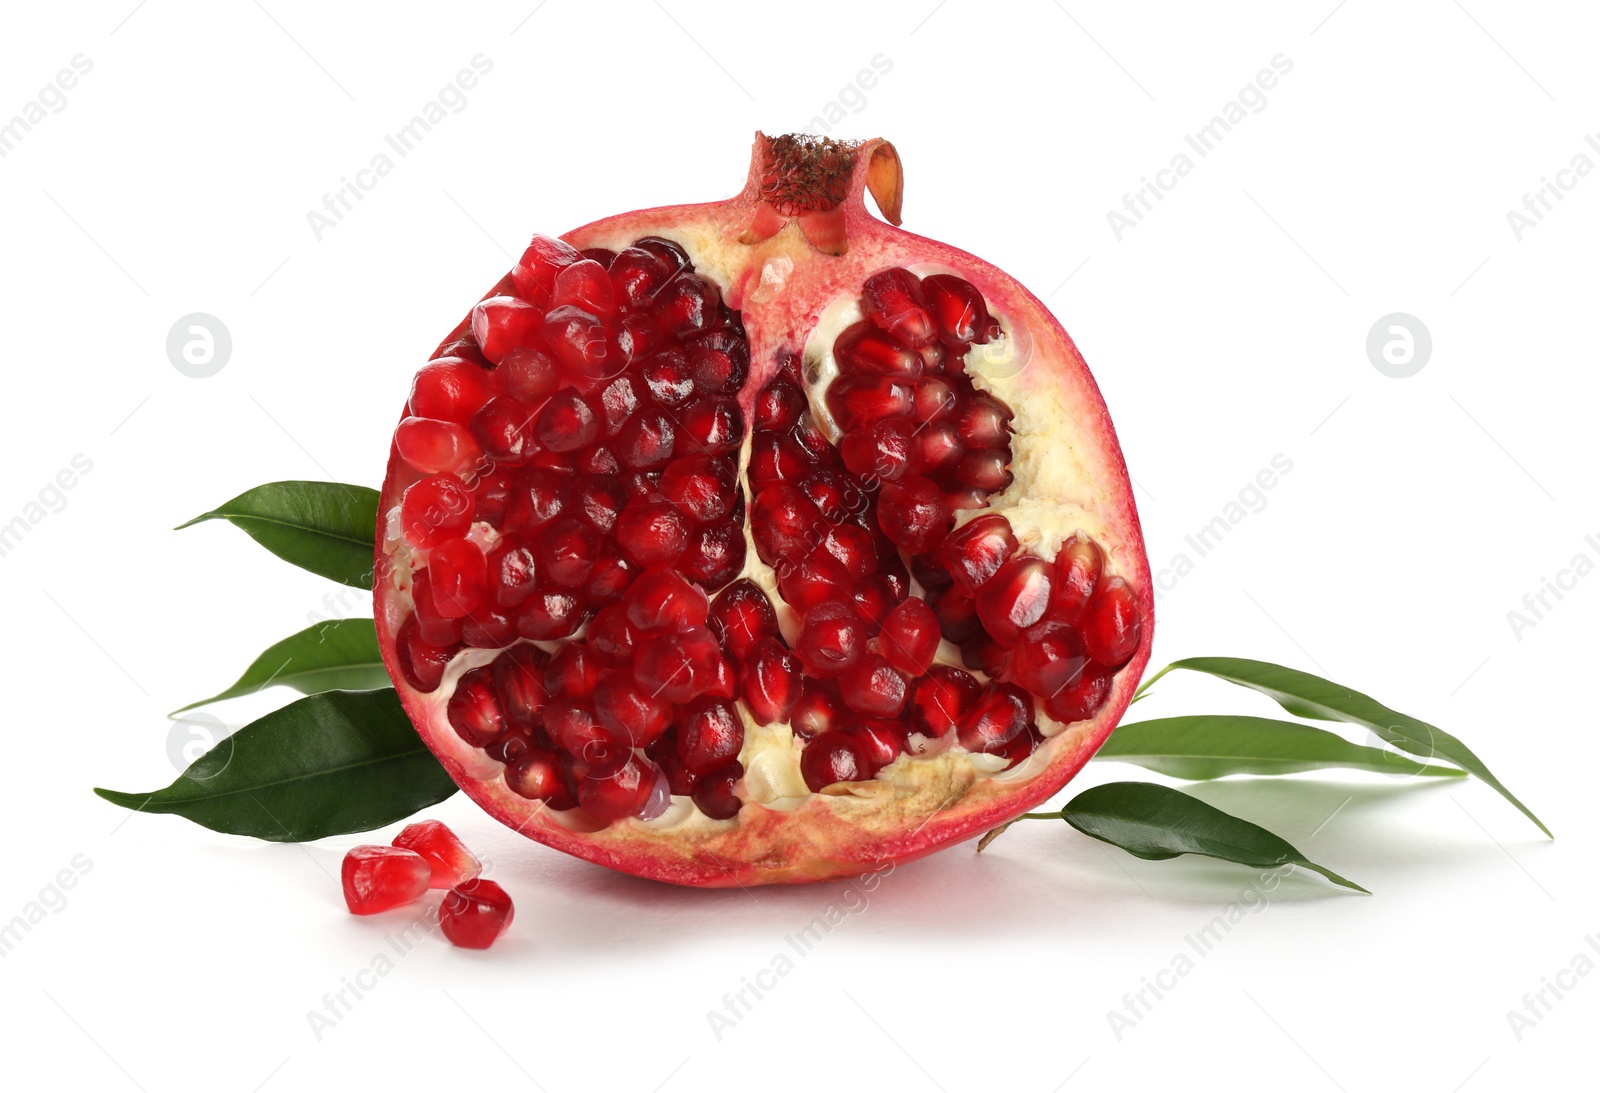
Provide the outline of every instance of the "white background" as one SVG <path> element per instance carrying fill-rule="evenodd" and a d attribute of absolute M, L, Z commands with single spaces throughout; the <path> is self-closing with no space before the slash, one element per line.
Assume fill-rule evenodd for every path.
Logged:
<path fill-rule="evenodd" d="M 1505 217 L 1600 131 L 1592 10 L 1491 0 L 1204 5 L 923 2 L 914 5 L 516 4 L 122 3 L 13 6 L 0 39 L 0 118 L 23 106 L 80 52 L 94 68 L 0 163 L 6 356 L 0 524 L 19 514 L 78 453 L 94 466 L 0 563 L 8 708 L 0 922 L 21 911 L 79 854 L 91 869 L 0 964 L 6 1077 L 106 1090 L 523 1087 L 555 1091 L 839 1087 L 909 1090 L 1234 1088 L 1480 1090 L 1591 1086 L 1600 974 L 1587 977 L 1519 1040 L 1506 1018 L 1598 935 L 1592 686 L 1600 576 L 1588 576 L 1519 636 L 1506 615 L 1581 554 L 1600 562 L 1593 470 L 1598 175 L 1589 175 L 1519 241 Z M 719 1041 L 706 1018 L 845 888 L 693 892 L 615 875 L 517 838 L 458 797 L 435 810 L 486 856 L 518 904 L 513 932 L 486 955 L 427 940 L 319 1040 L 305 1015 L 375 958 L 410 914 L 357 921 L 342 910 L 336 870 L 354 836 L 297 848 L 219 836 L 174 817 L 128 815 L 90 795 L 92 784 L 145 791 L 172 779 L 165 711 L 226 685 L 261 648 L 321 615 L 362 613 L 358 598 L 277 562 L 227 525 L 168 530 L 253 484 L 290 477 L 377 483 L 410 374 L 535 230 L 557 232 L 626 208 L 723 197 L 743 184 L 750 132 L 803 129 L 840 98 L 859 107 L 829 132 L 895 140 L 907 168 L 906 227 L 985 255 L 1054 308 L 1094 368 L 1120 431 L 1158 570 L 1280 452 L 1294 467 L 1227 539 L 1161 596 L 1155 664 L 1196 654 L 1256 656 L 1328 674 L 1463 736 L 1558 834 L 1553 844 L 1485 786 L 1312 776 L 1198 786 L 1198 796 L 1266 825 L 1376 894 L 1363 898 L 1297 873 L 1119 1040 L 1106 1017 L 1254 879 L 1251 871 L 1200 859 L 1143 863 L 1052 823 L 1019 825 L 980 857 L 967 845 L 897 871 Z M 343 222 L 316 240 L 305 216 L 480 52 L 494 70 Z M 1280 53 L 1294 70 L 1139 226 L 1115 238 L 1106 216 Z M 1367 330 L 1392 311 L 1417 315 L 1433 333 L 1433 357 L 1413 379 L 1387 379 L 1366 358 Z M 213 379 L 180 376 L 164 352 L 168 328 L 192 311 L 226 322 L 234 353 Z M 1264 699 L 1198 678 L 1168 677 L 1140 713 L 1276 712 Z M 864 95 L 842 90 L 881 53 L 893 68 Z M 1076 784 L 1152 775 L 1095 763 Z M 270 703 L 219 708 L 235 726 Z"/>

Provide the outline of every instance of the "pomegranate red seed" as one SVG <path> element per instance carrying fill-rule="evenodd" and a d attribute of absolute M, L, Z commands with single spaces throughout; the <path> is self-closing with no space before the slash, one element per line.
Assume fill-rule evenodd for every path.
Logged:
<path fill-rule="evenodd" d="M 537 724 L 541 711 L 549 699 L 545 684 L 545 678 L 549 657 L 533 645 L 520 644 L 495 659 L 491 667 L 497 696 L 504 714 L 514 725 L 531 727 Z"/>
<path fill-rule="evenodd" d="M 1022 631 L 1039 622 L 1044 616 L 1050 601 L 1052 583 L 1050 566 L 1041 559 L 1029 554 L 1006 561 L 976 593 L 975 602 L 978 615 L 989 635 L 1008 648 L 1016 643 Z"/>
<path fill-rule="evenodd" d="M 615 530 L 618 544 L 629 558 L 646 567 L 674 563 L 685 551 L 689 538 L 689 523 L 682 511 L 659 494 L 653 493 L 632 499 L 618 516 Z"/>
<path fill-rule="evenodd" d="M 556 363 L 549 353 L 535 346 L 524 346 L 509 352 L 490 375 L 490 383 L 496 393 L 510 397 L 532 408 L 536 408 L 557 390 L 560 384 Z"/>
<path fill-rule="evenodd" d="M 923 279 L 921 287 L 941 339 L 952 348 L 962 352 L 969 343 L 985 343 L 1000 335 L 999 325 L 990 315 L 981 294 L 970 282 L 952 275 L 933 275 Z"/>
<path fill-rule="evenodd" d="M 952 585 L 929 601 L 940 623 L 941 634 L 947 640 L 959 644 L 982 629 L 982 624 L 978 617 L 974 601 L 959 588 Z"/>
<path fill-rule="evenodd" d="M 809 671 L 819 675 L 836 676 L 857 662 L 864 652 L 867 638 L 862 621 L 852 605 L 836 601 L 830 601 L 819 605 L 808 612 L 796 643 L 796 651 Z"/>
<path fill-rule="evenodd" d="M 621 481 L 612 474 L 590 474 L 579 479 L 575 485 L 573 497 L 577 513 L 591 527 L 602 534 L 609 533 L 614 526 L 618 515 L 627 500 Z"/>
<path fill-rule="evenodd" d="M 614 770 L 632 755 L 631 744 L 627 736 L 602 724 L 595 713 L 585 707 L 564 701 L 550 703 L 546 710 L 545 723 L 553 743 L 575 759 L 580 760 L 591 774 L 601 774 Z"/>
<path fill-rule="evenodd" d="M 597 404 L 600 414 L 602 434 L 609 438 L 616 437 L 643 401 L 640 385 L 631 375 L 624 374 L 610 381 L 592 400 Z"/>
<path fill-rule="evenodd" d="M 502 531 L 522 531 L 540 528 L 557 518 L 568 507 L 570 494 L 570 479 L 560 471 L 542 467 L 533 467 L 521 472 L 512 496 Z"/>
<path fill-rule="evenodd" d="M 408 406 L 411 415 L 419 418 L 439 420 L 464 426 L 489 397 L 490 374 L 474 364 L 452 357 L 435 359 L 421 369 L 414 379 Z"/>
<path fill-rule="evenodd" d="M 343 892 L 348 909 L 354 914 L 368 915 L 390 910 L 412 902 L 428 891 L 431 873 L 428 862 L 414 851 L 386 846 L 359 846 L 347 852 L 342 863 L 341 876 Z"/>
<path fill-rule="evenodd" d="M 518 298 L 509 296 L 496 296 L 482 301 L 474 307 L 471 316 L 471 326 L 474 338 L 488 362 L 496 364 L 513 349 L 533 344 L 538 336 L 543 316 L 538 308 Z"/>
<path fill-rule="evenodd" d="M 759 491 L 768 485 L 777 482 L 794 481 L 811 471 L 813 465 L 792 437 L 774 433 L 759 433 L 752 438 L 751 458 L 748 472 L 752 489 Z"/>
<path fill-rule="evenodd" d="M 804 457 L 814 463 L 836 459 L 836 453 L 827 437 L 808 415 L 799 420 L 789 434 Z"/>
<path fill-rule="evenodd" d="M 1082 640 L 1074 629 L 1066 624 L 1047 619 L 1023 633 L 1010 655 L 1007 671 L 1008 677 L 1040 698 L 1048 698 L 1077 680 L 1087 661 Z"/>
<path fill-rule="evenodd" d="M 682 337 L 708 328 L 714 320 L 721 295 L 713 284 L 690 273 L 682 273 L 670 281 L 656 296 L 652 305 L 652 312 L 664 330 L 672 336 Z"/>
<path fill-rule="evenodd" d="M 535 590 L 534 551 L 517 535 L 507 535 L 494 546 L 487 558 L 487 580 L 493 602 L 502 609 L 516 608 Z"/>
<path fill-rule="evenodd" d="M 986 514 L 972 519 L 950 534 L 938 551 L 939 562 L 953 579 L 955 584 L 969 595 L 973 595 L 998 572 L 1002 565 L 1017 550 L 1017 541 L 1006 517 L 996 514 Z"/>
<path fill-rule="evenodd" d="M 777 618 L 771 602 L 764 591 L 752 581 L 743 578 L 723 589 L 710 604 L 708 623 L 712 633 L 727 651 L 742 660 L 748 658 L 757 645 L 778 632 Z"/>
<path fill-rule="evenodd" d="M 1098 583 L 1103 567 L 1103 553 L 1092 539 L 1076 535 L 1064 542 L 1055 560 L 1055 569 L 1050 610 L 1051 616 L 1076 626 L 1081 620 L 1084 610 Z"/>
<path fill-rule="evenodd" d="M 591 605 L 603 606 L 620 600 L 626 590 L 641 571 L 641 567 L 621 555 L 614 546 L 608 543 L 602 548 L 586 590 L 586 594 Z"/>
<path fill-rule="evenodd" d="M 553 699 L 584 702 L 590 699 L 604 669 L 593 650 L 580 643 L 565 644 L 553 654 L 545 669 L 545 686 L 547 694 Z"/>
<path fill-rule="evenodd" d="M 774 637 L 765 637 L 750 651 L 744 676 L 742 696 L 757 722 L 770 724 L 788 721 L 801 695 L 802 663 L 794 652 L 784 647 Z"/>
<path fill-rule="evenodd" d="M 672 417 L 660 410 L 646 410 L 633 415 L 623 427 L 617 438 L 616 448 L 617 456 L 622 465 L 633 470 L 660 470 L 671 461 L 676 445 L 677 427 Z"/>
<path fill-rule="evenodd" d="M 814 536 L 822 516 L 813 503 L 796 487 L 787 483 L 776 483 L 766 487 L 757 494 L 751 507 L 751 527 L 759 558 L 768 565 L 775 565 L 781 560 L 796 561 L 816 545 Z"/>
<path fill-rule="evenodd" d="M 437 889 L 454 887 L 477 876 L 481 871 L 481 863 L 446 825 L 436 819 L 407 825 L 392 841 L 393 846 L 412 851 L 423 857 L 430 867 L 430 887 Z"/>
<path fill-rule="evenodd" d="M 671 711 L 668 701 L 621 672 L 603 678 L 595 689 L 594 699 L 595 711 L 601 723 L 615 735 L 628 738 L 636 748 L 646 746 L 664 733 L 671 724 Z"/>
<path fill-rule="evenodd" d="M 868 506 L 867 498 L 856 483 L 834 470 L 826 468 L 810 469 L 798 483 L 799 490 L 814 503 L 828 521 L 835 523 L 866 513 Z"/>
<path fill-rule="evenodd" d="M 471 525 L 475 509 L 475 498 L 459 478 L 452 474 L 436 474 L 412 484 L 403 494 L 401 508 L 401 524 L 406 540 L 416 547 L 428 549 L 446 540 L 463 536 Z"/>
<path fill-rule="evenodd" d="M 841 524 L 827 528 L 820 537 L 816 549 L 824 552 L 838 562 L 849 580 L 856 580 L 867 576 L 875 571 L 877 563 L 877 548 L 872 536 L 866 529 L 854 524 Z"/>
<path fill-rule="evenodd" d="M 675 271 L 675 267 L 671 267 L 659 257 L 639 247 L 630 247 L 619 252 L 609 267 L 609 276 L 616 295 L 625 308 L 635 309 L 649 306 L 657 292 L 664 286 Z"/>
<path fill-rule="evenodd" d="M 526 461 L 534 448 L 533 429 L 536 411 L 529 405 L 507 395 L 496 395 L 488 400 L 473 418 L 469 427 L 488 458 L 497 464 L 517 465 Z"/>
<path fill-rule="evenodd" d="M 1019 734 L 997 754 L 1008 760 L 1005 770 L 1014 767 L 1033 754 L 1043 740 L 1035 725 L 1030 722 L 1026 731 Z"/>
<path fill-rule="evenodd" d="M 440 908 L 440 928 L 454 946 L 471 949 L 488 949 L 509 927 L 513 919 L 513 907 L 511 899 L 499 885 L 487 879 L 477 878 L 453 889 L 445 896 Z"/>
<path fill-rule="evenodd" d="M 855 712 L 869 717 L 886 718 L 898 717 L 905 706 L 907 695 L 907 688 L 905 678 L 880 654 L 868 652 L 842 673 L 841 680 L 841 693 L 848 708 Z"/>
<path fill-rule="evenodd" d="M 566 811 L 576 805 L 566 787 L 559 761 L 555 753 L 545 748 L 528 748 L 509 764 L 505 773 L 506 785 L 515 793 L 525 798 L 543 801 L 553 810 Z"/>
<path fill-rule="evenodd" d="M 862 311 L 878 326 L 907 346 L 917 347 L 930 345 L 938 339 L 938 332 L 928 312 L 919 279 L 907 270 L 896 267 L 868 277 L 862 287 Z"/>
<path fill-rule="evenodd" d="M 980 632 L 973 635 L 961 643 L 962 662 L 970 670 L 981 671 L 990 676 L 999 676 L 1006 666 L 1007 648 L 988 635 Z"/>
<path fill-rule="evenodd" d="M 679 632 L 706 625 L 708 615 L 708 602 L 706 593 L 669 568 L 662 567 L 645 571 L 630 587 L 625 598 L 629 621 L 640 631 Z"/>
<path fill-rule="evenodd" d="M 396 448 L 402 458 L 414 468 L 426 474 L 451 471 L 476 460 L 480 453 L 479 445 L 464 426 L 431 418 L 407 417 L 396 429 L 394 440 Z"/>
<path fill-rule="evenodd" d="M 956 434 L 955 426 L 946 420 L 923 425 L 915 435 L 914 456 L 921 473 L 937 480 L 944 480 L 958 464 L 966 451 Z"/>
<path fill-rule="evenodd" d="M 434 609 L 441 616 L 447 618 L 462 618 L 484 605 L 488 592 L 486 560 L 478 545 L 466 539 L 453 539 L 437 545 L 429 554 L 429 580 Z"/>
<path fill-rule="evenodd" d="M 700 694 L 715 680 L 722 653 L 715 640 L 705 628 L 695 628 L 675 634 L 668 640 L 652 640 L 645 642 L 636 654 L 633 675 L 638 686 L 649 696 L 673 703 L 687 702 Z"/>
<path fill-rule="evenodd" d="M 664 237 L 656 236 L 647 236 L 636 240 L 633 246 L 656 255 L 664 261 L 673 274 L 691 265 L 688 254 L 680 244 Z"/>
<path fill-rule="evenodd" d="M 956 464 L 950 475 L 952 482 L 989 495 L 1007 489 L 1014 478 L 1008 468 L 1009 458 L 1008 453 L 996 450 L 967 451 Z M 977 504 L 953 504 L 951 508 L 979 507 L 982 503 L 981 498 Z"/>
<path fill-rule="evenodd" d="M 904 596 L 892 574 L 880 573 L 871 575 L 856 583 L 851 590 L 850 599 L 867 625 L 869 637 L 878 636 L 883 623 Z"/>
<path fill-rule="evenodd" d="M 517 631 L 521 636 L 535 640 L 552 640 L 569 636 L 580 626 L 585 616 L 585 606 L 576 594 L 564 590 L 538 589 L 518 607 L 516 618 Z"/>
<path fill-rule="evenodd" d="M 912 349 L 892 335 L 870 322 L 863 321 L 846 328 L 834 342 L 833 353 L 842 374 L 849 375 L 887 377 L 902 383 L 914 383 L 921 377 L 923 366 L 922 358 Z"/>
<path fill-rule="evenodd" d="M 431 644 L 422 638 L 417 618 L 413 615 L 403 623 L 397 635 L 396 641 L 400 651 L 400 665 L 407 682 L 416 690 L 427 694 L 436 690 L 442 680 L 443 674 L 457 648 Z"/>
<path fill-rule="evenodd" d="M 877 518 L 884 533 L 897 545 L 911 553 L 923 553 L 935 547 L 947 532 L 950 522 L 950 512 L 941 489 L 928 478 L 913 474 L 902 481 L 886 483 L 880 494 Z"/>
<path fill-rule="evenodd" d="M 813 739 L 830 730 L 840 726 L 845 715 L 845 709 L 836 684 L 829 680 L 809 678 L 802 678 L 800 697 L 791 715 L 791 725 L 796 735 L 803 739 Z"/>
<path fill-rule="evenodd" d="M 851 738 L 866 761 L 869 778 L 891 763 L 906 750 L 905 730 L 897 722 L 874 719 L 859 722 L 844 731 Z"/>
<path fill-rule="evenodd" d="M 726 459 L 702 454 L 675 459 L 663 472 L 660 487 L 662 494 L 696 520 L 705 523 L 717 522 L 732 511 L 736 495 L 736 468 Z"/>
<path fill-rule="evenodd" d="M 503 648 L 514 644 L 519 636 L 513 615 L 496 609 L 490 605 L 486 604 L 460 620 L 462 637 L 465 644 L 478 648 Z"/>
<path fill-rule="evenodd" d="M 741 337 L 725 330 L 718 330 L 701 335 L 688 341 L 690 368 L 697 390 L 710 394 L 732 394 L 741 387 L 748 372 L 748 348 Z"/>
<path fill-rule="evenodd" d="M 851 582 L 850 575 L 840 561 L 819 546 L 796 564 L 780 560 L 776 566 L 780 594 L 790 607 L 803 613 L 826 601 L 844 599 Z"/>
<path fill-rule="evenodd" d="M 815 793 L 827 786 L 843 782 L 866 780 L 871 777 L 869 763 L 856 739 L 839 730 L 833 730 L 824 733 L 807 743 L 802 752 L 800 765 L 803 778 L 810 789 Z"/>
<path fill-rule="evenodd" d="M 916 682 L 911 698 L 912 724 L 915 731 L 930 737 L 942 736 L 956 726 L 976 704 L 983 692 L 982 686 L 975 677 L 960 669 L 944 665 L 934 665 L 923 678 Z"/>
<path fill-rule="evenodd" d="M 1140 645 L 1141 627 L 1137 598 L 1131 587 L 1120 577 L 1112 577 L 1100 584 L 1085 610 L 1082 626 L 1083 639 L 1088 654 L 1094 661 L 1111 668 L 1118 668 L 1127 662 Z"/>
<path fill-rule="evenodd" d="M 426 568 L 414 573 L 412 583 L 414 613 L 422 639 L 433 645 L 440 646 L 454 645 L 462 640 L 462 620 L 458 618 L 445 618 L 439 614 L 435 605 L 431 585 L 431 576 Z"/>
<path fill-rule="evenodd" d="M 706 686 L 705 696 L 730 700 L 737 696 L 739 670 L 732 658 L 725 654 L 718 659 L 714 680 Z"/>
<path fill-rule="evenodd" d="M 448 702 L 447 711 L 448 720 L 462 740 L 474 747 L 485 748 L 506 734 L 509 726 L 496 694 L 491 670 L 485 667 L 472 670 L 461 677 Z"/>
<path fill-rule="evenodd" d="M 590 622 L 586 635 L 586 642 L 605 663 L 615 666 L 621 666 L 629 663 L 632 659 L 639 635 L 629 622 L 624 604 L 615 603 L 597 612 Z"/>
<path fill-rule="evenodd" d="M 703 528 L 692 534 L 689 543 L 677 564 L 679 570 L 692 580 L 711 590 L 722 587 L 739 574 L 745 566 L 746 544 L 742 522 L 731 521 Z"/>
<path fill-rule="evenodd" d="M 682 455 L 703 454 L 724 455 L 737 450 L 743 439 L 743 417 L 736 401 L 724 396 L 698 398 L 683 408 L 677 442 L 677 451 Z"/>
<path fill-rule="evenodd" d="M 669 792 L 674 795 L 690 795 L 698 778 L 683 765 L 676 752 L 676 734 L 670 732 L 657 741 L 649 750 L 649 755 L 657 764 L 667 779 Z"/>
<path fill-rule="evenodd" d="M 507 470 L 497 470 L 480 475 L 473 489 L 478 517 L 499 524 L 509 508 L 513 484 L 511 472 Z"/>
<path fill-rule="evenodd" d="M 955 389 L 949 381 L 938 377 L 931 376 L 923 379 L 916 386 L 914 396 L 914 414 L 917 421 L 923 423 L 946 420 L 954 417 L 959 404 Z"/>
<path fill-rule="evenodd" d="M 550 309 L 538 332 L 555 357 L 565 379 L 586 389 L 608 373 L 609 348 L 604 325 L 596 315 L 578 306 L 564 305 Z"/>
<path fill-rule="evenodd" d="M 600 424 L 594 410 L 571 389 L 559 392 L 547 401 L 533 420 L 533 433 L 542 447 L 551 452 L 572 452 L 591 444 L 599 436 Z"/>
<path fill-rule="evenodd" d="M 744 743 L 744 729 L 742 721 L 732 705 L 724 701 L 700 700 L 688 706 L 678 731 L 676 749 L 679 757 L 687 768 L 696 775 L 704 775 L 726 766 L 739 755 Z"/>
<path fill-rule="evenodd" d="M 1009 423 L 1013 414 L 1007 406 L 988 392 L 974 390 L 960 408 L 957 419 L 960 438 L 967 447 L 973 449 L 1004 449 L 1009 446 L 1010 438 Z"/>
<path fill-rule="evenodd" d="M 522 257 L 512 271 L 512 277 L 518 292 L 525 300 L 542 307 L 548 304 L 556 276 L 562 268 L 580 260 L 578 251 L 559 239 L 536 234 Z"/>
<path fill-rule="evenodd" d="M 657 403 L 668 408 L 676 408 L 686 403 L 694 392 L 694 385 L 686 356 L 683 351 L 675 347 L 669 347 L 654 354 L 645 364 L 641 373 L 651 398 Z"/>
<path fill-rule="evenodd" d="M 939 623 L 934 613 L 922 599 L 913 597 L 905 600 L 893 608 L 883 620 L 879 642 L 884 656 L 893 667 L 910 676 L 917 677 L 927 672 L 937 651 L 940 639 Z"/>
<path fill-rule="evenodd" d="M 829 385 L 825 400 L 837 424 L 847 433 L 863 428 L 882 418 L 910 416 L 914 409 L 912 386 L 891 377 L 856 375 L 841 375 Z"/>
<path fill-rule="evenodd" d="M 615 296 L 606 268 L 596 261 L 585 259 L 563 268 L 555 278 L 551 300 L 551 308 L 573 305 L 595 316 L 606 316 L 616 309 Z"/>
<path fill-rule="evenodd" d="M 916 438 L 917 428 L 908 418 L 886 418 L 865 429 L 845 434 L 841 441 L 839 451 L 846 468 L 864 480 L 897 481 L 916 470 L 920 445 Z"/>
<path fill-rule="evenodd" d="M 805 396 L 797 385 L 788 379 L 780 377 L 767 385 L 757 396 L 754 408 L 755 427 L 760 430 L 781 431 L 791 427 L 806 409 L 807 404 Z"/>
<path fill-rule="evenodd" d="M 996 684 L 989 687 L 970 710 L 959 720 L 957 728 L 959 742 L 970 751 L 994 753 L 1001 752 L 1020 733 L 1025 732 L 1031 716 L 1031 701 L 1022 689 L 1006 684 Z"/>
<path fill-rule="evenodd" d="M 649 800 L 663 774 L 653 763 L 632 756 L 611 773 L 584 778 L 579 784 L 578 801 L 585 811 L 599 820 L 614 821 L 637 815 Z"/>
<path fill-rule="evenodd" d="M 1045 700 L 1045 712 L 1060 722 L 1069 723 L 1093 717 L 1103 707 L 1110 694 L 1112 685 L 1112 673 L 1110 669 L 1090 661 L 1077 679 Z"/>
<path fill-rule="evenodd" d="M 593 569 L 600 541 L 594 530 L 574 517 L 566 517 L 541 529 L 536 538 L 536 571 L 540 578 L 566 588 L 580 587 L 587 581 Z"/>
<path fill-rule="evenodd" d="M 736 761 L 698 778 L 692 788 L 692 798 L 697 808 L 710 819 L 719 820 L 730 819 L 737 815 L 742 806 L 742 802 L 735 792 L 744 772 L 742 765 Z"/>

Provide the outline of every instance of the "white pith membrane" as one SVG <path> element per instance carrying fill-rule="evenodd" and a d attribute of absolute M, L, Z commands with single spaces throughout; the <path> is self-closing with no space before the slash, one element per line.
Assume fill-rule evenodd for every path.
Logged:
<path fill-rule="evenodd" d="M 1044 771 L 1056 746 L 1074 743 L 1092 722 L 1064 725 L 1050 718 L 1036 698 L 1031 705 L 1043 743 L 1013 766 L 1005 756 L 971 752 L 959 744 L 953 730 L 935 738 L 911 735 L 908 750 L 866 780 L 835 783 L 813 794 L 801 773 L 803 742 L 787 724 L 758 724 L 741 697 L 732 701 L 744 725 L 744 743 L 738 758 L 744 770 L 740 791 L 745 811 L 730 819 L 715 820 L 702 813 L 687 796 L 675 796 L 666 810 L 648 820 L 634 817 L 612 822 L 692 839 L 737 828 L 751 807 L 785 813 L 820 797 L 844 819 L 857 810 L 879 810 L 887 796 L 905 797 L 919 808 L 951 786 L 955 792 L 977 779 L 1024 785 Z M 1032 348 L 1026 327 L 1015 326 L 1005 312 L 994 310 L 1004 335 L 965 353 L 966 372 L 977 389 L 993 395 L 1012 410 L 1011 483 L 984 508 L 957 511 L 955 527 L 991 513 L 1006 517 L 1018 542 L 1018 553 L 1052 561 L 1063 543 L 1077 534 L 1107 547 L 1103 580 L 1117 575 L 1117 529 L 1105 519 L 1104 484 L 1078 455 L 1080 427 L 1059 401 L 1039 395 L 1025 380 Z M 446 748 L 469 778 L 491 783 L 503 779 L 505 765 L 450 733 L 446 709 L 461 677 L 505 654 L 502 649 L 468 648 L 456 653 L 436 690 L 411 693 L 408 709 L 442 730 L 429 739 L 436 750 Z M 840 373 L 831 349 L 841 332 L 864 318 L 859 297 L 846 293 L 833 300 L 806 337 L 801 357 L 811 415 L 833 442 L 840 436 L 826 404 L 827 389 Z M 793 647 L 801 620 L 778 593 L 778 575 L 758 557 L 749 510 L 755 494 L 746 477 L 756 427 L 747 412 L 739 460 L 739 487 L 746 499 L 744 567 L 735 579 L 748 579 L 765 591 L 775 610 L 785 642 Z M 398 502 L 386 513 L 382 548 L 389 557 L 391 594 L 382 623 L 391 637 L 412 609 L 412 571 L 425 554 L 404 540 Z M 544 820 L 574 831 L 596 831 L 607 827 L 576 808 L 540 811 Z M 767 261 L 750 299 L 759 303 L 763 292 L 780 293 L 787 273 L 783 260 Z M 934 663 L 957 667 L 987 684 L 984 672 L 965 667 L 960 648 L 942 638 Z M 685 240 L 698 275 L 718 283 L 726 298 L 730 286 L 712 261 L 702 266 L 692 240 Z M 500 536 L 490 522 L 476 521 L 465 537 L 487 552 Z M 569 637 L 553 641 L 520 641 L 550 653 L 587 635 L 587 623 Z M 935 273 L 963 274 L 955 267 L 910 266 L 919 277 Z M 925 591 L 912 579 L 911 596 Z M 713 600 L 722 586 L 705 590 Z"/>

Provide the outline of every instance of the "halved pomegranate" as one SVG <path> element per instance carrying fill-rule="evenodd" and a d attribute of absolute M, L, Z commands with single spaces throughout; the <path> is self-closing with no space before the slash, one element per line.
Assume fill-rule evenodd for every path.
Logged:
<path fill-rule="evenodd" d="M 1149 571 L 1128 477 L 1100 392 L 1070 339 L 1034 296 L 981 259 L 899 230 L 901 162 L 888 142 L 757 136 L 748 185 L 732 200 L 623 214 L 532 245 L 419 371 L 390 455 L 376 565 L 376 610 L 385 663 L 418 730 L 465 792 L 506 825 L 555 848 L 633 874 L 702 887 L 812 881 L 912 859 L 1003 824 L 1060 790 L 1105 739 L 1125 709 L 1149 655 L 1153 617 Z M 889 224 L 867 213 L 869 191 Z"/>

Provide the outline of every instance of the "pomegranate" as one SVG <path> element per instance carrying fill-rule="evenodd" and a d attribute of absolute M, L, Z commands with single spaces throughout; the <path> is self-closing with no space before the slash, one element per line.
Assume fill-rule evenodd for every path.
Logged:
<path fill-rule="evenodd" d="M 374 599 L 384 660 L 416 729 L 467 794 L 502 822 L 551 847 L 633 874 L 700 887 L 812 881 L 914 858 L 1004 824 L 1059 791 L 1105 739 L 1125 709 L 1149 656 L 1153 617 L 1150 574 L 1127 474 L 1101 394 L 1071 340 L 1038 300 L 1001 271 L 969 254 L 900 230 L 901 162 L 889 143 L 758 135 L 746 188 L 726 201 L 625 213 L 531 245 L 418 371 L 393 442 L 381 507 Z"/>

